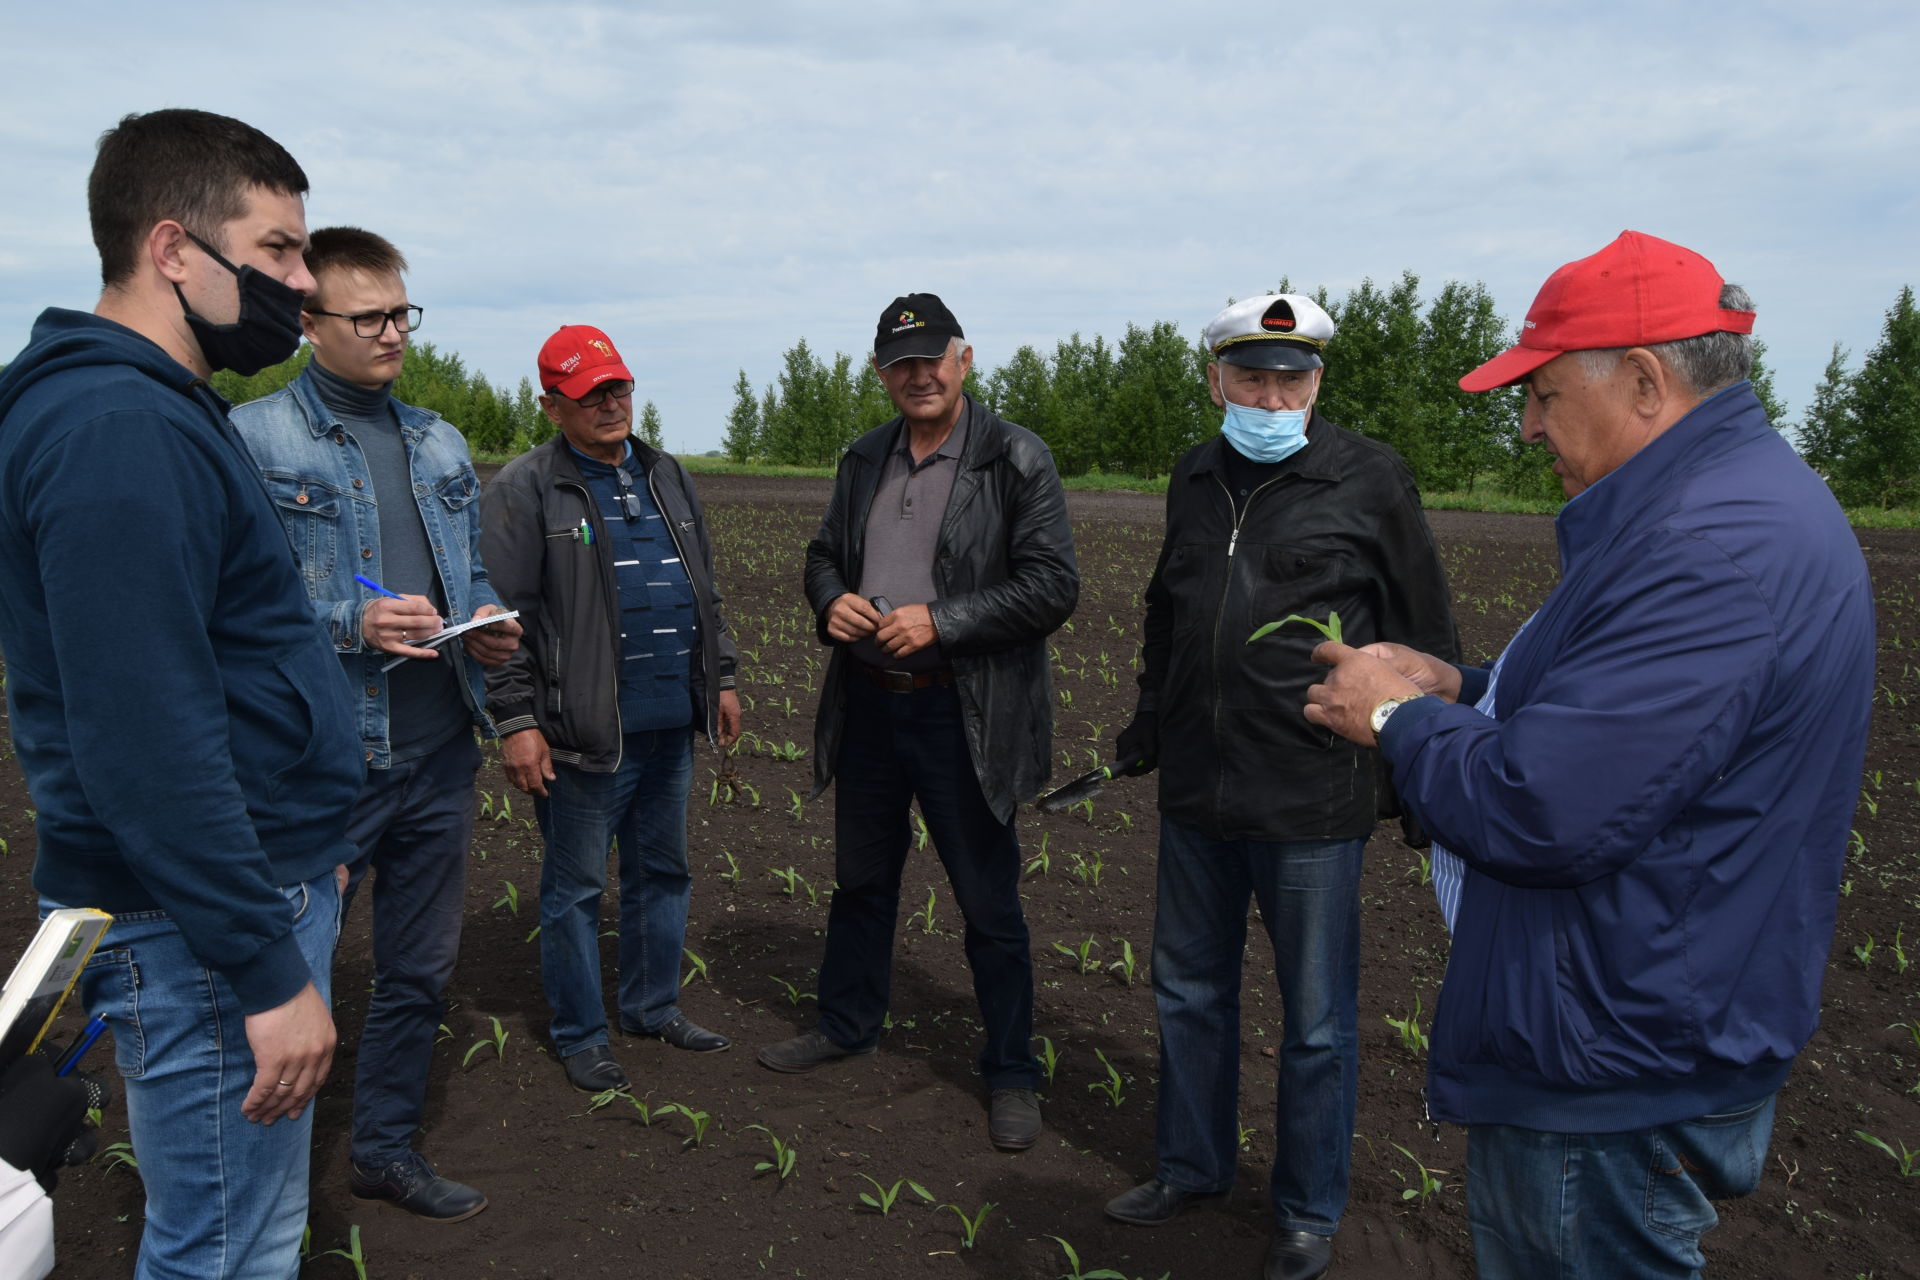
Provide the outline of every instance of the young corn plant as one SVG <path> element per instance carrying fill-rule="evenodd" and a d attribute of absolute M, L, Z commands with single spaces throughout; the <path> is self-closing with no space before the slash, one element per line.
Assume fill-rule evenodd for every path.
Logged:
<path fill-rule="evenodd" d="M 1091 936 L 1081 942 L 1073 945 L 1057 941 L 1052 944 L 1053 949 L 1076 962 L 1078 972 L 1083 975 L 1089 973 L 1097 967 L 1097 962 L 1092 959 L 1091 953 L 1097 946 L 1097 941 Z"/>
<path fill-rule="evenodd" d="M 1903 923 L 1896 928 L 1896 936 L 1890 945 L 1890 949 L 1895 961 L 1897 972 L 1904 974 L 1910 966 L 1910 961 L 1905 955 L 1902 943 L 1904 927 Z"/>
<path fill-rule="evenodd" d="M 805 800 L 794 788 L 788 787 L 790 802 L 787 813 L 797 821 L 803 820 L 805 811 Z"/>
<path fill-rule="evenodd" d="M 711 1120 L 709 1113 L 694 1109 L 688 1104 L 668 1102 L 654 1109 L 652 1114 L 657 1118 L 664 1118 L 675 1113 L 685 1117 L 693 1127 L 693 1134 L 682 1141 L 683 1147 L 691 1146 L 698 1147 L 703 1144 L 705 1135 Z"/>
<path fill-rule="evenodd" d="M 1036 871 L 1042 875 L 1047 874 L 1050 870 L 1051 861 L 1049 851 L 1050 833 L 1043 833 L 1040 845 L 1035 855 L 1028 863 L 1026 867 L 1026 874 L 1033 875 Z"/>
<path fill-rule="evenodd" d="M 861 1203 L 877 1211 L 883 1216 L 888 1216 L 903 1187 L 908 1187 L 926 1203 L 933 1203 L 935 1198 L 923 1186 L 909 1179 L 896 1180 L 891 1186 L 884 1186 L 876 1179 L 862 1172 L 858 1174 L 875 1188 L 873 1193 L 860 1193 L 858 1198 Z"/>
<path fill-rule="evenodd" d="M 784 988 L 791 1005 L 797 1007 L 801 1000 L 806 999 L 818 1000 L 816 993 L 799 991 L 796 985 L 774 975 L 768 975 L 770 979 L 776 982 Z"/>
<path fill-rule="evenodd" d="M 1898 1151 L 1878 1137 L 1861 1130 L 1853 1130 L 1855 1137 L 1881 1151 L 1894 1160 L 1902 1177 L 1920 1177 L 1920 1149 L 1910 1150 L 1903 1141 L 1898 1143 Z"/>
<path fill-rule="evenodd" d="M 1090 1270 L 1082 1270 L 1082 1263 L 1074 1247 L 1063 1238 L 1056 1236 L 1049 1236 L 1059 1244 L 1065 1254 L 1069 1270 L 1061 1280 L 1130 1280 L 1124 1273 L 1108 1268 L 1101 1268 Z M 1168 1280 L 1168 1276 L 1163 1276 L 1160 1280 Z"/>
<path fill-rule="evenodd" d="M 1107 1079 L 1093 1082 L 1087 1085 L 1088 1090 L 1100 1094 L 1108 1100 L 1111 1107 L 1117 1109 L 1123 1101 L 1123 1077 L 1105 1056 L 1102 1051 L 1096 1048 L 1096 1054 L 1107 1073 Z"/>
<path fill-rule="evenodd" d="M 721 879 L 737 884 L 741 883 L 743 876 L 743 870 L 737 860 L 731 852 L 723 849 L 720 854 L 726 861 L 728 865 L 728 870 L 720 874 Z"/>
<path fill-rule="evenodd" d="M 1122 954 L 1120 959 L 1106 965 L 1108 972 L 1117 972 L 1124 984 L 1129 987 L 1133 985 L 1136 965 L 1135 956 L 1129 940 L 1122 937 L 1112 939 L 1121 944 Z"/>
<path fill-rule="evenodd" d="M 797 887 L 805 883 L 805 878 L 791 865 L 784 869 L 769 867 L 767 873 L 781 883 L 783 895 L 790 897 L 795 896 Z"/>
<path fill-rule="evenodd" d="M 908 927 L 912 927 L 915 921 L 921 922 L 921 931 L 925 934 L 936 934 L 935 917 L 936 893 L 934 887 L 928 886 L 926 905 L 922 910 L 914 912 L 909 918 Z"/>
<path fill-rule="evenodd" d="M 100 1153 L 103 1169 L 109 1172 L 117 1168 L 125 1168 L 138 1172 L 139 1162 L 129 1142 L 117 1142 L 102 1148 Z"/>
<path fill-rule="evenodd" d="M 681 980 L 680 986 L 684 989 L 692 980 L 708 978 L 708 967 L 704 959 L 689 949 L 683 947 L 683 953 L 690 963 L 691 967 Z"/>
<path fill-rule="evenodd" d="M 1874 937 L 1869 932 L 1863 944 L 1856 945 L 1851 948 L 1851 952 L 1864 967 L 1870 967 L 1875 946 Z"/>
<path fill-rule="evenodd" d="M 1050 1038 L 1041 1035 L 1040 1040 L 1042 1051 L 1039 1057 L 1048 1085 L 1053 1084 L 1057 1063 L 1064 1054 L 1057 1050 Z M 1916 1030 L 1916 1038 L 1920 1040 L 1920 1030 Z"/>
<path fill-rule="evenodd" d="M 770 746 L 770 753 L 775 760 L 783 762 L 796 762 L 800 760 L 807 754 L 806 749 L 800 747 L 789 739 L 782 744 Z"/>
<path fill-rule="evenodd" d="M 956 1205 L 950 1204 L 943 1204 L 938 1207 L 950 1210 L 960 1219 L 962 1235 L 961 1242 L 963 1247 L 970 1249 L 974 1247 L 979 1232 L 987 1216 L 997 1205 L 993 1202 L 987 1202 L 971 1217 Z"/>
<path fill-rule="evenodd" d="M 793 1172 L 797 1159 L 797 1146 L 786 1142 L 765 1125 L 754 1124 L 746 1126 L 748 1131 L 757 1130 L 766 1134 L 773 1146 L 773 1158 L 755 1163 L 755 1174 L 774 1170 L 783 1183 Z"/>
<path fill-rule="evenodd" d="M 1415 1007 L 1411 1015 L 1403 1019 L 1385 1015 L 1384 1021 L 1395 1028 L 1399 1035 L 1402 1047 L 1415 1056 L 1424 1055 L 1430 1048 L 1429 1036 L 1420 1024 L 1421 1008 L 1421 997 L 1416 993 Z"/>
<path fill-rule="evenodd" d="M 1330 612 L 1328 618 L 1324 623 L 1315 619 L 1297 614 L 1291 614 L 1281 620 L 1265 624 L 1254 631 L 1246 640 L 1249 644 L 1293 622 L 1300 622 L 1312 627 L 1323 635 L 1326 640 L 1336 643 L 1342 642 L 1342 631 L 1338 612 Z"/>
<path fill-rule="evenodd" d="M 367 1258 L 362 1245 L 359 1225 L 354 1225 L 350 1227 L 348 1248 L 344 1249 L 331 1249 L 319 1256 L 339 1256 L 347 1260 L 353 1268 L 357 1280 L 368 1280 Z"/>
<path fill-rule="evenodd" d="M 1416 1200 L 1423 1206 L 1430 1197 L 1442 1190 L 1444 1185 L 1440 1177 L 1448 1171 L 1440 1169 L 1428 1169 L 1409 1149 L 1395 1142 L 1394 1147 L 1415 1164 L 1419 1175 L 1418 1187 L 1406 1187 L 1402 1192 L 1402 1200 Z"/>
<path fill-rule="evenodd" d="M 498 910 L 502 905 L 508 907 L 510 913 L 517 917 L 519 904 L 519 894 L 516 886 L 511 880 L 502 880 L 504 893 L 492 905 L 492 909 Z"/>
<path fill-rule="evenodd" d="M 480 1050 L 491 1045 L 495 1050 L 497 1060 L 504 1061 L 504 1047 L 509 1037 L 498 1017 L 489 1017 L 493 1032 L 492 1036 L 479 1039 L 471 1046 L 462 1059 L 463 1068 L 468 1066 Z"/>

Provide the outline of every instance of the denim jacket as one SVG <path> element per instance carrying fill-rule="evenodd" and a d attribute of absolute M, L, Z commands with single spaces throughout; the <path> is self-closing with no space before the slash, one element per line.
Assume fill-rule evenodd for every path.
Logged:
<path fill-rule="evenodd" d="M 354 692 L 367 766 L 389 767 L 388 678 L 380 669 L 391 656 L 365 645 L 361 631 L 362 614 L 373 595 L 355 581 L 356 574 L 381 582 L 378 516 L 363 450 L 321 399 L 306 371 L 285 389 L 232 410 L 231 419 L 251 450 L 275 505 L 314 607 L 332 642 Z M 463 436 L 436 413 L 394 401 L 413 480 L 413 495 L 428 533 L 450 623 L 465 620 L 483 605 L 500 603 L 480 560 L 480 487 Z M 462 688 L 476 725 L 489 737 L 495 732 L 487 713 L 483 673 L 456 642 L 441 647 L 444 658 L 458 664 Z"/>

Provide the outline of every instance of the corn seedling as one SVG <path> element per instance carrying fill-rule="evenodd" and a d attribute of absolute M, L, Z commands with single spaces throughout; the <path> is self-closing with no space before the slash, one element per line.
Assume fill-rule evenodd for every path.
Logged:
<path fill-rule="evenodd" d="M 1409 869 L 1407 874 L 1411 877 L 1417 878 L 1418 883 L 1423 886 L 1431 884 L 1431 859 L 1430 854 L 1424 851 L 1416 851 L 1417 864 Z"/>
<path fill-rule="evenodd" d="M 1077 1252 L 1069 1242 L 1059 1236 L 1049 1236 L 1059 1244 L 1066 1256 L 1069 1272 L 1063 1276 L 1061 1280 L 1128 1280 L 1124 1273 L 1108 1268 L 1082 1271 L 1082 1264 Z"/>
<path fill-rule="evenodd" d="M 1890 949 L 1894 957 L 1897 973 L 1904 973 L 1909 968 L 1910 962 L 1906 956 L 1902 944 L 1904 925 L 1902 924 L 1896 928 L 1896 937 L 1890 945 Z"/>
<path fill-rule="evenodd" d="M 1251 1140 L 1257 1130 L 1250 1126 L 1246 1126 L 1237 1113 L 1236 1124 L 1238 1145 L 1242 1150 L 1250 1147 Z"/>
<path fill-rule="evenodd" d="M 915 831 L 915 851 L 921 851 L 925 849 L 930 839 L 930 833 L 923 815 L 917 810 L 913 810 L 912 815 Z"/>
<path fill-rule="evenodd" d="M 743 870 L 737 860 L 731 852 L 723 849 L 720 854 L 728 864 L 728 870 L 719 874 L 721 879 L 737 884 L 741 883 L 743 876 Z"/>
<path fill-rule="evenodd" d="M 594 1113 L 618 1101 L 624 1100 L 635 1109 L 644 1126 L 650 1127 L 655 1117 L 665 1114 L 669 1103 L 658 1110 L 650 1109 L 647 1104 L 624 1090 L 610 1089 L 593 1095 L 583 1115 Z"/>
<path fill-rule="evenodd" d="M 1325 623 L 1303 615 L 1291 614 L 1278 621 L 1265 624 L 1252 633 L 1247 640 L 1249 644 L 1293 622 L 1299 622 L 1309 625 L 1322 634 L 1326 640 L 1336 643 L 1342 642 L 1342 631 L 1338 612 L 1330 612 Z"/>
<path fill-rule="evenodd" d="M 1036 854 L 1029 862 L 1026 868 L 1027 874 L 1033 874 L 1037 871 L 1043 875 L 1050 871 L 1050 855 L 1049 851 L 1050 833 L 1043 833 L 1040 845 Z"/>
<path fill-rule="evenodd" d="M 709 1113 L 692 1109 L 689 1105 L 669 1102 L 654 1109 L 653 1114 L 658 1119 L 673 1114 L 683 1115 L 693 1127 L 693 1133 L 690 1137 L 683 1139 L 682 1147 L 703 1145 L 704 1137 L 711 1120 Z"/>
<path fill-rule="evenodd" d="M 519 896 L 517 888 L 512 881 L 502 880 L 504 892 L 501 897 L 492 904 L 492 908 L 496 910 L 502 906 L 507 906 L 512 914 L 516 916 L 518 912 Z"/>
<path fill-rule="evenodd" d="M 1078 972 L 1085 975 L 1097 967 L 1090 954 L 1097 946 L 1097 941 L 1091 936 L 1074 946 L 1057 941 L 1052 944 L 1054 950 L 1076 961 Z"/>
<path fill-rule="evenodd" d="M 1062 1054 L 1057 1050 L 1050 1038 L 1043 1036 L 1039 1038 L 1042 1046 L 1040 1061 L 1049 1085 L 1053 1084 L 1057 1063 Z M 1920 1039 L 1920 1031 L 1916 1031 L 1916 1037 Z"/>
<path fill-rule="evenodd" d="M 1851 952 L 1863 966 L 1870 966 L 1875 946 L 1874 937 L 1869 932 L 1864 943 L 1851 947 Z"/>
<path fill-rule="evenodd" d="M 858 1201 L 876 1210 L 883 1216 L 889 1215 L 903 1185 L 908 1187 L 925 1202 L 932 1203 L 935 1199 L 923 1186 L 908 1179 L 897 1180 L 888 1188 L 869 1175 L 861 1172 L 859 1175 L 873 1186 L 874 1194 L 860 1193 Z"/>
<path fill-rule="evenodd" d="M 1424 1205 L 1428 1198 L 1443 1189 L 1443 1183 L 1440 1176 L 1447 1172 L 1441 1169 L 1428 1169 L 1410 1150 L 1395 1142 L 1394 1147 L 1414 1163 L 1419 1173 L 1419 1187 L 1408 1187 L 1402 1190 L 1402 1200 L 1417 1200 Z"/>
<path fill-rule="evenodd" d="M 921 931 L 925 934 L 932 934 L 936 932 L 935 919 L 936 891 L 929 885 L 926 903 L 923 909 L 912 914 L 907 922 L 910 929 L 916 920 L 921 922 Z"/>
<path fill-rule="evenodd" d="M 105 1147 L 100 1151 L 102 1167 L 108 1172 L 122 1167 L 138 1172 L 139 1162 L 129 1142 L 116 1142 Z"/>
<path fill-rule="evenodd" d="M 797 762 L 807 754 L 805 749 L 788 740 L 781 744 L 770 746 L 770 752 L 775 760 L 783 762 Z"/>
<path fill-rule="evenodd" d="M 692 966 L 683 977 L 680 984 L 683 988 L 697 978 L 708 978 L 708 967 L 705 960 L 689 949 L 683 948 L 683 953 Z"/>
<path fill-rule="evenodd" d="M 804 882 L 804 878 L 791 865 L 784 869 L 769 867 L 767 872 L 782 884 L 784 896 L 794 897 L 797 885 Z"/>
<path fill-rule="evenodd" d="M 347 1260 L 353 1267 L 357 1280 L 367 1280 L 368 1273 L 366 1255 L 363 1249 L 359 1226 L 353 1224 L 350 1228 L 348 1248 L 344 1249 L 334 1249 L 327 1251 L 320 1256 L 339 1256 Z"/>
<path fill-rule="evenodd" d="M 1899 1142 L 1899 1151 L 1878 1137 L 1861 1130 L 1853 1130 L 1855 1137 L 1883 1152 L 1895 1161 L 1900 1173 L 1904 1177 L 1920 1177 L 1920 1149 L 1909 1150 L 1904 1142 Z"/>
<path fill-rule="evenodd" d="M 1124 984 L 1130 987 L 1133 983 L 1135 974 L 1135 958 L 1130 941 L 1124 938 L 1116 938 L 1112 940 L 1122 943 L 1122 955 L 1120 959 L 1107 965 L 1108 971 L 1118 971 Z"/>
<path fill-rule="evenodd" d="M 1916 1049 L 1920 1049 L 1920 1018 L 1909 1022 L 1898 1022 L 1889 1025 L 1888 1030 L 1906 1030 L 1913 1039 Z"/>
<path fill-rule="evenodd" d="M 1395 1028 L 1399 1035 L 1402 1047 L 1410 1053 L 1417 1055 L 1425 1054 L 1430 1048 L 1429 1036 L 1420 1025 L 1421 1005 L 1420 995 L 1416 994 L 1415 1007 L 1411 1015 L 1403 1019 L 1385 1015 L 1384 1021 Z"/>
<path fill-rule="evenodd" d="M 1110 1106 L 1117 1109 L 1123 1101 L 1123 1078 L 1116 1068 L 1105 1057 L 1103 1052 L 1096 1047 L 1096 1054 L 1107 1073 L 1107 1079 L 1093 1082 L 1087 1085 L 1087 1090 L 1099 1093 L 1109 1101 Z"/>
<path fill-rule="evenodd" d="M 1097 851 L 1089 858 L 1078 853 L 1069 854 L 1072 860 L 1071 874 L 1095 888 L 1099 887 L 1104 864 L 1103 854 Z M 1091 798 L 1083 802 L 1088 805 L 1088 817 L 1091 818 Z"/>
<path fill-rule="evenodd" d="M 797 821 L 803 820 L 805 811 L 805 801 L 794 788 L 788 787 L 790 802 L 787 812 Z"/>
<path fill-rule="evenodd" d="M 476 1041 L 465 1054 L 462 1061 L 463 1068 L 469 1065 L 478 1052 L 485 1047 L 491 1046 L 496 1050 L 496 1060 L 504 1061 L 504 1046 L 509 1036 L 497 1017 L 489 1017 L 493 1030 L 493 1035 Z"/>
<path fill-rule="evenodd" d="M 817 995 L 813 993 L 800 991 L 796 985 L 773 975 L 768 975 L 770 979 L 782 986 L 786 991 L 790 1004 L 797 1007 L 802 999 L 817 999 Z"/>
<path fill-rule="evenodd" d="M 769 1128 L 763 1125 L 754 1124 L 746 1126 L 747 1131 L 757 1130 L 766 1134 L 773 1146 L 773 1159 L 758 1162 L 755 1166 L 755 1172 L 775 1171 L 782 1182 L 793 1172 L 797 1158 L 797 1147 L 783 1141 Z"/>
<path fill-rule="evenodd" d="M 938 1207 L 950 1210 L 960 1219 L 962 1234 L 961 1242 L 963 1247 L 970 1248 L 974 1247 L 977 1236 L 988 1214 L 997 1206 L 994 1202 L 987 1202 L 971 1218 L 957 1206 L 952 1204 L 943 1204 Z"/>

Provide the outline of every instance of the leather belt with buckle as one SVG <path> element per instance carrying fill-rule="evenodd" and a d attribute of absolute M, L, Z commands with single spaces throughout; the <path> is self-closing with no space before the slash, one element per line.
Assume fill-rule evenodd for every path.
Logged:
<path fill-rule="evenodd" d="M 936 686 L 945 687 L 953 684 L 953 672 L 947 668 L 918 672 L 887 670 L 857 660 L 851 660 L 854 669 L 869 682 L 892 693 L 910 693 Z"/>

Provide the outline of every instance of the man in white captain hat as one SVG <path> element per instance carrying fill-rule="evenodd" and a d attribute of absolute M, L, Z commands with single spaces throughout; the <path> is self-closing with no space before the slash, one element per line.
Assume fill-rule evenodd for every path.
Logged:
<path fill-rule="evenodd" d="M 1408 468 L 1392 448 L 1336 426 L 1315 411 L 1333 319 L 1311 297 L 1286 294 L 1252 297 L 1223 309 L 1205 328 L 1210 393 L 1223 412 L 1221 434 L 1183 455 L 1168 481 L 1165 542 L 1146 592 L 1145 638 L 1137 716 L 1118 737 L 1118 756 L 1140 774 L 1158 768 L 1161 829 L 1152 969 L 1161 1044 L 1155 1176 L 1107 1204 L 1110 1218 L 1154 1226 L 1200 1200 L 1231 1189 L 1238 1151 L 1239 993 L 1249 900 L 1258 899 L 1285 1010 L 1270 1190 L 1276 1225 L 1263 1272 L 1271 1280 L 1300 1280 L 1325 1274 L 1347 1194 L 1357 1075 L 1358 896 L 1363 848 L 1378 815 L 1372 754 L 1306 721 L 1299 705 L 1318 676 L 1310 655 L 1321 634 L 1297 622 L 1249 644 L 1257 627 L 1297 614 L 1323 621 L 1336 612 L 1349 644 L 1392 639 L 1454 653 L 1457 647 L 1444 575 Z"/>

